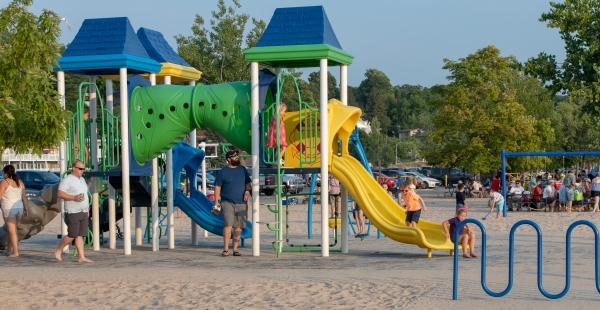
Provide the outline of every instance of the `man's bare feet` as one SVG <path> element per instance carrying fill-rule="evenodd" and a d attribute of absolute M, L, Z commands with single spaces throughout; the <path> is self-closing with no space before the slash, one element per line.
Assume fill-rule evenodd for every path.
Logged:
<path fill-rule="evenodd" d="M 19 254 L 13 254 L 15 253 L 8 255 L 8 258 L 18 258 L 19 256 Z"/>
<path fill-rule="evenodd" d="M 472 256 L 466 253 L 464 253 L 463 256 L 465 258 L 471 258 Z"/>
<path fill-rule="evenodd" d="M 93 261 L 84 257 L 85 258 L 79 258 L 78 262 L 81 263 L 92 263 Z"/>
<path fill-rule="evenodd" d="M 55 259 L 58 261 L 62 261 L 61 254 L 62 254 L 62 250 L 58 249 L 57 249 L 54 254 L 55 255 Z"/>
<path fill-rule="evenodd" d="M 472 253 L 469 255 L 473 258 L 477 258 L 479 256 L 474 253 Z"/>

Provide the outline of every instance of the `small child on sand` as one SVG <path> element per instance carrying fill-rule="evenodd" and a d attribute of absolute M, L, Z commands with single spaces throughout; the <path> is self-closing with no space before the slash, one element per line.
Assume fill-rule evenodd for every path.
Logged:
<path fill-rule="evenodd" d="M 489 191 L 490 200 L 489 203 L 490 208 L 490 212 L 493 212 L 495 209 L 497 212 L 497 217 L 495 218 L 500 218 L 504 207 L 504 201 L 505 203 L 503 196 L 492 188 L 490 188 Z"/>
<path fill-rule="evenodd" d="M 401 198 L 405 204 L 406 212 L 406 220 L 405 220 L 407 227 L 416 227 L 420 217 L 421 209 L 426 212 L 427 209 L 423 200 L 419 195 L 409 189 L 411 183 L 408 181 L 401 183 Z"/>
<path fill-rule="evenodd" d="M 477 256 L 474 249 L 475 247 L 475 237 L 474 232 L 468 227 L 468 223 L 464 225 L 467 230 L 467 234 L 463 232 L 459 234 L 458 241 L 461 246 L 462 244 L 463 253 L 463 257 L 468 258 L 476 258 Z M 444 228 L 445 232 L 445 238 L 450 239 L 453 243 L 457 243 L 454 239 L 457 226 L 462 221 L 466 219 L 467 215 L 467 209 L 459 209 L 456 213 L 456 217 L 443 222 L 442 224 Z M 467 249 L 470 248 L 470 255 Z"/>
<path fill-rule="evenodd" d="M 456 197 L 456 211 L 463 208 L 466 209 L 468 208 L 466 201 L 466 195 L 464 191 L 465 186 L 463 186 L 465 185 L 461 183 L 457 185 L 458 192 L 455 193 Z"/>

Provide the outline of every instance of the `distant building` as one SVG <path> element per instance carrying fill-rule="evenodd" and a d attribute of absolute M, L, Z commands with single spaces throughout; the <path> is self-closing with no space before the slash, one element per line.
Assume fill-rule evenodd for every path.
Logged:
<path fill-rule="evenodd" d="M 358 124 L 357 122 L 357 126 L 361 131 L 362 129 L 365 133 L 370 134 L 371 132 L 371 126 L 369 122 L 363 119 L 359 119 Z"/>
<path fill-rule="evenodd" d="M 398 134 L 399 139 L 410 137 L 413 137 L 420 141 L 424 141 L 426 136 L 425 135 L 425 131 L 421 129 L 417 128 L 413 129 L 407 129 L 399 131 Z"/>

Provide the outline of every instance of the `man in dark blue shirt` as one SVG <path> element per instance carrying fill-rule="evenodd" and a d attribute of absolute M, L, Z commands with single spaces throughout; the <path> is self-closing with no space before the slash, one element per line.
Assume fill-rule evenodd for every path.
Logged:
<path fill-rule="evenodd" d="M 229 256 L 228 250 L 229 242 L 231 238 L 231 229 L 234 228 L 233 241 L 233 256 L 242 256 L 237 250 L 240 239 L 242 228 L 246 228 L 248 209 L 247 202 L 250 198 L 251 190 L 251 180 L 246 168 L 240 165 L 240 160 L 236 151 L 229 150 L 226 154 L 228 165 L 222 168 L 216 177 L 214 194 L 215 204 L 213 211 L 221 210 L 224 222 L 223 235 L 224 249 L 221 256 Z M 221 200 L 220 206 L 219 199 Z"/>

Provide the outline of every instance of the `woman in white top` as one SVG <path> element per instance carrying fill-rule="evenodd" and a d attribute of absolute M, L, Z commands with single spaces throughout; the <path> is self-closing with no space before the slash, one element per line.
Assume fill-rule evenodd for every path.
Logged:
<path fill-rule="evenodd" d="M 27 216 L 27 212 L 28 202 L 24 185 L 19 179 L 15 172 L 15 168 L 11 165 L 6 165 L 3 170 L 4 181 L 0 182 L 0 195 L 2 203 L 2 207 L 1 208 L 8 235 L 7 241 L 6 254 L 11 258 L 19 257 L 18 244 L 18 240 L 16 230 L 16 226 L 19 219 Z"/>

